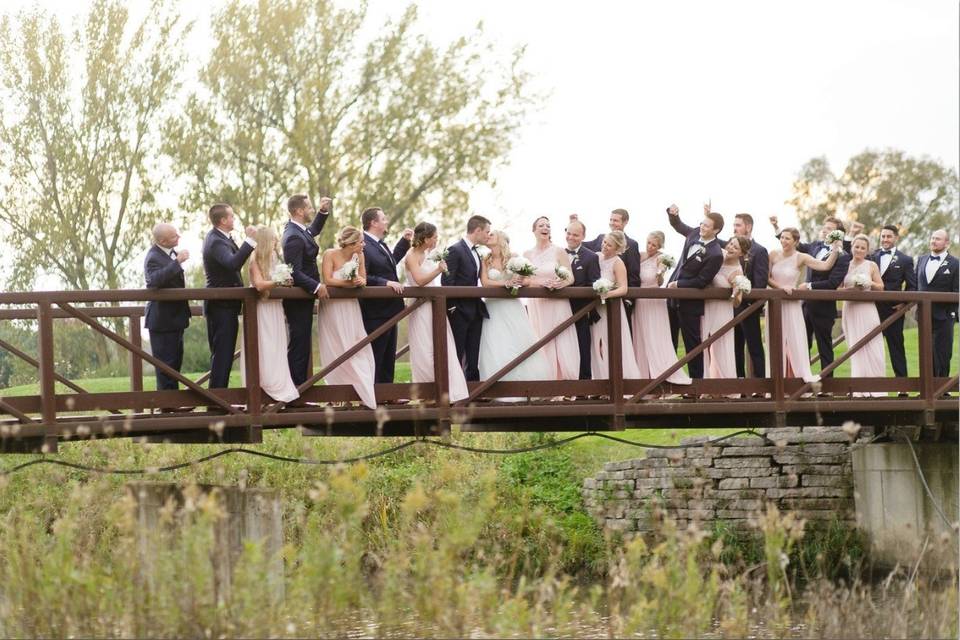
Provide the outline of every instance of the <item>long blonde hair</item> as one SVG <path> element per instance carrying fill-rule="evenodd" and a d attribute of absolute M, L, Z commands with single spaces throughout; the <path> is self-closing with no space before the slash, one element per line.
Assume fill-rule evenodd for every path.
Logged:
<path fill-rule="evenodd" d="M 510 242 L 509 238 L 505 232 L 501 230 L 495 230 L 490 233 L 497 235 L 496 236 L 497 239 L 496 244 L 500 251 L 502 265 L 505 265 L 506 263 L 512 256 L 509 243 Z M 485 260 L 488 264 L 488 267 L 493 262 L 494 255 L 492 251 L 486 256 Z"/>
<path fill-rule="evenodd" d="M 257 243 L 254 253 L 254 260 L 261 272 L 262 278 L 270 279 L 274 263 L 274 258 L 278 262 L 282 261 L 279 251 L 277 234 L 272 227 L 265 225 L 261 225 L 256 228 L 254 239 Z"/>

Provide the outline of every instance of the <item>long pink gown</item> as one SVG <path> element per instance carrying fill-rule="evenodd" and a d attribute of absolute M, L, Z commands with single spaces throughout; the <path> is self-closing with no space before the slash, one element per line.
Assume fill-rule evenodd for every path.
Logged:
<path fill-rule="evenodd" d="M 785 377 L 798 377 L 807 382 L 819 382 L 820 376 L 812 374 L 809 361 L 809 353 L 806 332 L 801 303 L 799 300 L 783 300 L 782 306 L 783 363 Z M 783 258 L 771 267 L 769 276 L 771 281 L 780 286 L 796 287 L 800 272 L 797 262 L 799 254 L 795 253 L 787 258 Z M 769 343 L 769 330 L 766 336 Z"/>
<path fill-rule="evenodd" d="M 730 330 L 725 333 L 704 352 L 704 370 L 706 378 L 737 378 L 734 345 L 734 331 Z M 704 341 L 734 317 L 734 308 L 731 299 L 712 299 L 704 301 L 704 314 L 701 320 L 701 336 Z M 729 279 L 731 275 L 742 270 L 738 265 L 722 265 L 712 282 L 709 288 L 720 288 L 728 290 L 732 288 Z"/>
<path fill-rule="evenodd" d="M 601 319 L 591 326 L 591 370 L 593 379 L 607 379 L 609 375 L 609 362 L 607 341 L 608 335 L 608 329 L 607 318 L 608 308 L 606 304 L 600 306 L 599 314 Z M 621 324 L 622 370 L 624 379 L 637 379 L 642 377 L 632 347 L 630 331 L 624 306 L 620 304 Z M 602 255 L 598 255 L 601 273 L 601 277 L 614 282 L 613 264 L 617 258 L 605 259 Z"/>
<path fill-rule="evenodd" d="M 430 304 L 423 304 L 409 316 L 408 329 L 408 340 L 413 383 L 434 383 L 434 355 L 432 310 Z M 453 335 L 447 321 L 447 361 L 449 402 L 456 402 L 469 396 L 463 370 L 457 357 Z M 421 268 L 430 271 L 437 267 L 435 263 L 425 258 Z M 409 272 L 406 275 L 406 284 L 410 286 L 419 286 Z M 439 286 L 439 276 L 425 286 Z"/>
<path fill-rule="evenodd" d="M 359 304 L 356 299 L 320 299 L 318 311 L 318 342 L 321 366 L 332 362 L 367 336 L 363 323 Z M 375 361 L 371 346 L 368 344 L 324 377 L 328 385 L 352 385 L 364 405 L 370 408 L 377 408 L 374 386 L 375 372 Z M 345 279 L 343 273 L 344 266 L 334 272 L 336 278 Z"/>
<path fill-rule="evenodd" d="M 551 379 L 562 380 L 579 380 L 580 355 L 575 323 L 571 324 L 539 351 L 547 358 Z M 538 339 L 544 336 L 565 320 L 571 317 L 572 313 L 568 299 L 531 298 L 526 301 L 530 320 Z M 537 269 L 535 276 L 551 280 L 556 277 L 555 270 L 558 265 L 557 252 L 563 251 L 554 245 L 550 245 L 547 249 L 539 253 L 535 249 L 531 252 L 530 259 Z"/>
<path fill-rule="evenodd" d="M 879 315 L 874 302 L 843 301 L 841 323 L 847 345 L 850 348 L 880 324 Z M 886 369 L 882 334 L 879 333 L 864 346 L 850 356 L 851 378 L 882 377 L 886 376 Z M 853 287 L 855 275 L 862 274 L 870 280 L 870 262 L 864 261 L 855 267 L 851 262 L 844 280 L 844 287 Z M 855 392 L 854 396 L 886 396 L 881 392 Z"/>
<path fill-rule="evenodd" d="M 633 349 L 641 378 L 655 378 L 677 362 L 676 352 L 672 347 L 672 342 L 669 333 L 669 319 L 666 299 L 636 299 L 633 312 Z M 656 257 L 649 257 L 640 263 L 641 287 L 659 287 L 657 279 L 658 266 Z M 691 384 L 691 380 L 682 367 L 666 379 L 673 384 Z"/>

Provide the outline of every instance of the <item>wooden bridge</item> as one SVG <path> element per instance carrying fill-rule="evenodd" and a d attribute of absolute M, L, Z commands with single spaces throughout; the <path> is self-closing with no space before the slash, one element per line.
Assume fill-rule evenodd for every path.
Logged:
<path fill-rule="evenodd" d="M 954 294 L 908 292 L 796 291 L 789 297 L 779 290 L 757 290 L 746 296 L 750 306 L 656 379 L 623 379 L 621 364 L 621 299 L 608 299 L 610 379 L 581 381 L 500 381 L 514 366 L 600 304 L 592 290 L 578 287 L 555 291 L 538 288 L 521 289 L 520 297 L 585 298 L 593 301 L 487 380 L 470 384 L 469 399 L 451 404 L 447 397 L 447 383 L 446 298 L 509 297 L 507 289 L 406 287 L 403 295 L 410 303 L 389 322 L 333 362 L 325 363 L 300 389 L 304 406 L 288 407 L 265 396 L 259 387 L 257 324 L 258 293 L 251 288 L 215 289 L 17 292 L 0 294 L 0 319 L 37 322 L 38 358 L 33 358 L 19 346 L 0 340 L 0 346 L 38 369 L 39 395 L 0 397 L 0 449 L 5 452 L 56 451 L 59 441 L 111 437 L 142 437 L 155 442 L 261 442 L 263 429 L 301 428 L 306 435 L 391 436 L 445 434 L 455 424 L 461 431 L 614 431 L 626 428 L 839 425 L 849 420 L 877 427 L 904 425 L 957 429 L 958 399 L 944 394 L 957 388 L 958 378 L 934 378 L 932 366 L 932 303 L 957 301 Z M 782 363 L 782 306 L 784 299 L 883 301 L 904 305 L 821 373 L 831 372 L 898 317 L 918 311 L 919 361 L 911 365 L 917 378 L 825 378 L 818 387 L 784 375 Z M 144 301 L 243 299 L 242 339 L 245 351 L 245 387 L 213 390 L 204 387 L 206 375 L 195 381 L 167 367 L 142 348 L 141 325 Z M 362 406 L 352 387 L 318 384 L 325 375 L 423 304 L 433 308 L 435 384 L 376 384 L 376 396 L 381 404 L 375 411 Z M 85 324 L 130 353 L 130 391 L 92 394 L 57 372 L 54 339 L 57 321 L 66 317 Z M 692 385 L 672 386 L 665 379 L 753 312 L 766 305 L 770 370 L 768 378 L 696 380 Z M 630 288 L 627 298 L 727 298 L 728 292 L 717 290 Z M 144 361 L 177 379 L 186 388 L 178 391 L 143 391 Z M 330 290 L 333 298 L 375 298 L 396 296 L 388 287 L 370 287 L 360 290 Z M 310 298 L 298 288 L 272 290 L 271 298 Z M 862 392 L 905 393 L 909 396 L 857 397 Z M 126 319 L 125 336 L 114 330 Z M 70 390 L 58 393 L 57 382 Z"/>

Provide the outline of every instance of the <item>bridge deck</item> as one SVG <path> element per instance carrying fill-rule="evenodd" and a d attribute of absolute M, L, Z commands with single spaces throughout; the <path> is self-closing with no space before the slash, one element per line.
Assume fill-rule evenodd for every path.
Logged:
<path fill-rule="evenodd" d="M 623 379 L 620 363 L 620 300 L 607 301 L 611 371 L 609 380 L 502 382 L 499 378 L 561 330 L 562 325 L 485 382 L 470 383 L 470 399 L 451 405 L 446 398 L 446 331 L 434 330 L 435 378 L 441 383 L 377 385 L 378 409 L 362 407 L 352 387 L 319 385 L 320 378 L 370 341 L 364 340 L 301 386 L 302 406 L 290 407 L 273 402 L 259 390 L 256 309 L 259 299 L 252 289 L 193 289 L 6 293 L 0 296 L 0 320 L 34 320 L 38 325 L 39 351 L 35 359 L 20 347 L 0 341 L 0 346 L 37 367 L 41 391 L 38 395 L 0 398 L 0 451 L 55 451 L 59 441 L 108 437 L 144 437 L 158 442 L 260 442 L 263 429 L 301 428 L 306 435 L 399 436 L 441 434 L 454 427 L 463 431 L 574 431 L 661 427 L 760 427 L 790 425 L 839 425 L 851 420 L 869 426 L 930 425 L 956 432 L 958 399 L 944 394 L 957 388 L 957 378 L 934 378 L 932 372 L 931 305 L 956 300 L 951 294 L 863 292 L 796 292 L 792 298 L 875 300 L 906 302 L 901 314 L 917 307 L 920 349 L 915 378 L 825 378 L 818 386 L 784 376 L 782 364 L 781 306 L 785 296 L 781 291 L 759 290 L 747 296 L 757 310 L 766 305 L 766 325 L 770 340 L 770 378 L 700 380 L 687 387 L 667 384 L 671 369 L 652 380 Z M 142 306 L 117 306 L 124 303 L 152 300 L 243 299 L 244 346 L 247 350 L 245 378 L 252 383 L 244 388 L 213 390 L 177 374 L 186 389 L 179 391 L 143 392 L 143 361 L 164 368 L 141 345 Z M 130 391 L 92 394 L 57 373 L 53 351 L 54 320 L 63 318 L 84 323 L 131 353 Z M 500 289 L 410 287 L 403 294 L 432 307 L 435 327 L 444 328 L 446 297 L 504 297 L 510 294 Z M 628 298 L 719 298 L 728 295 L 721 291 L 631 289 Z M 587 311 L 599 303 L 590 289 L 569 289 L 557 292 L 532 288 L 521 291 L 523 297 L 591 298 Z M 385 297 L 394 295 L 389 289 L 374 287 L 359 291 L 334 291 L 334 297 Z M 119 335 L 97 318 L 127 318 L 127 336 Z M 704 349 L 746 317 L 741 313 L 702 345 Z M 865 344 L 870 336 L 850 347 L 832 366 L 832 370 Z M 274 292 L 273 297 L 308 297 L 302 291 L 287 289 Z M 56 382 L 71 388 L 70 394 L 56 391 Z M 693 351 L 678 362 L 677 369 L 700 351 Z M 406 310 L 385 326 L 395 325 L 407 314 Z M 884 397 L 856 395 L 877 392 Z"/>

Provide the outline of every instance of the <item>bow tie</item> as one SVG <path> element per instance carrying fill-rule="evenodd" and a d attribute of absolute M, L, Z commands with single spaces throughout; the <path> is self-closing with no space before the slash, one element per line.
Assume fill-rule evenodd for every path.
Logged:
<path fill-rule="evenodd" d="M 170 257 L 174 259 L 177 257 L 177 253 L 175 249 L 171 249 L 169 252 Z"/>
<path fill-rule="evenodd" d="M 475 244 L 471 246 L 471 250 L 473 251 L 477 251 L 477 250 L 480 246 L 479 244 Z"/>
<path fill-rule="evenodd" d="M 881 256 L 886 255 L 892 255 L 892 251 L 890 250 L 882 250 L 879 252 Z"/>
<path fill-rule="evenodd" d="M 939 261 L 941 260 L 941 256 L 931 255 L 929 258 L 929 260 L 935 261 Z"/>
<path fill-rule="evenodd" d="M 574 256 L 578 254 L 578 252 L 579 251 L 575 250 L 566 249 L 566 253 L 567 253 L 570 255 Z"/>

